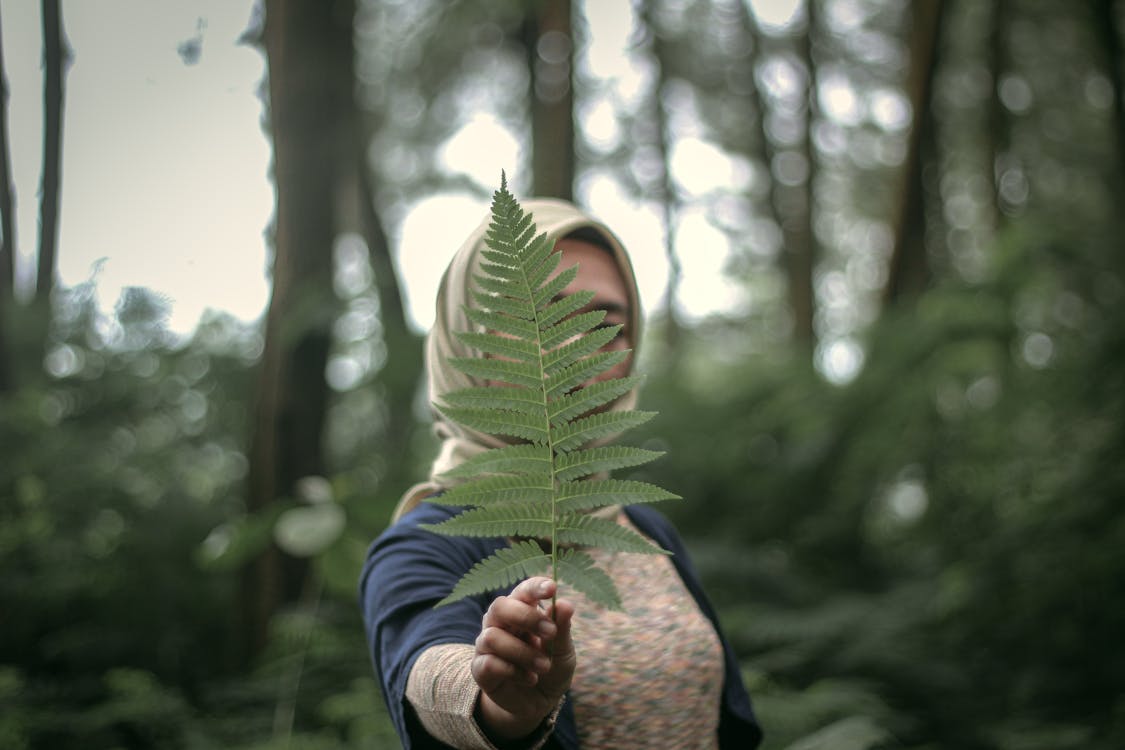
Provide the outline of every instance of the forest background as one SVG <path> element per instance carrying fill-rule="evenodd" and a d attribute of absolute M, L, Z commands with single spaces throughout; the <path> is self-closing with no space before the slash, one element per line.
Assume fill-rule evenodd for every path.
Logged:
<path fill-rule="evenodd" d="M 483 207 L 506 167 L 518 195 L 554 195 L 622 209 L 605 220 L 644 237 L 645 268 L 659 267 L 640 368 L 649 374 L 644 403 L 661 411 L 643 441 L 669 453 L 641 474 L 687 498 L 665 508 L 683 531 L 739 657 L 771 750 L 910 748 L 1053 750 L 1125 747 L 1125 513 L 1125 252 L 1125 124 L 1121 1 L 819 0 L 791 3 L 702 0 L 439 2 L 435 0 L 266 0 L 254 8 L 240 43 L 260 48 L 268 72 L 260 92 L 276 205 L 270 226 L 270 299 L 260 320 L 210 310 L 188 336 L 169 330 L 170 301 L 155 291 L 129 286 L 109 311 L 98 304 L 97 279 L 64 286 L 58 277 L 64 122 L 69 51 L 60 0 L 42 0 L 42 173 L 37 195 L 14 195 L 6 86 L 0 125 L 0 748 L 348 748 L 397 746 L 372 677 L 354 594 L 359 565 L 402 490 L 423 474 L 434 451 L 420 379 L 421 330 L 408 313 L 401 272 L 408 259 L 437 254 L 440 267 L 456 248 L 401 245 L 403 216 L 428 195 L 459 195 Z M 483 176 L 453 170 L 437 155 L 482 112 L 506 133 L 514 160 Z M 621 77 L 590 55 L 594 14 L 613 5 L 622 17 Z M 17 198 L 38 204 L 35 267 L 19 281 L 15 249 Z M 701 315 L 687 298 L 709 262 L 715 309 Z M 198 56 L 199 39 L 185 39 L 178 52 L 187 66 Z"/>

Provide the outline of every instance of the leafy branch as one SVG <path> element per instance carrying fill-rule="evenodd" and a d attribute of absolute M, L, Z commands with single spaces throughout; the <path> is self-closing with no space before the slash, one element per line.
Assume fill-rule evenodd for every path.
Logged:
<path fill-rule="evenodd" d="M 436 407 L 448 418 L 468 428 L 517 441 L 473 456 L 443 476 L 461 482 L 431 501 L 467 509 L 443 522 L 423 527 L 443 535 L 509 538 L 510 544 L 473 565 L 439 606 L 479 593 L 506 588 L 527 577 L 545 574 L 572 586 L 594 602 L 620 610 L 622 602 L 614 584 L 584 548 L 595 547 L 624 552 L 659 554 L 666 552 L 636 531 L 589 512 L 606 506 L 653 502 L 678 497 L 652 484 L 604 478 L 610 471 L 641 465 L 661 456 L 661 452 L 608 444 L 620 434 L 649 420 L 656 412 L 602 409 L 638 385 L 637 376 L 591 382 L 626 359 L 630 351 L 600 351 L 620 333 L 621 325 L 602 326 L 605 310 L 582 311 L 593 301 L 593 292 L 562 293 L 577 278 L 577 265 L 558 272 L 561 256 L 509 191 L 503 174 L 500 189 L 494 193 L 479 273 L 474 273 L 473 305 L 464 307 L 467 317 L 480 330 L 454 332 L 460 341 L 480 352 L 480 356 L 452 358 L 449 364 L 462 372 L 497 385 L 461 389 L 444 395 Z"/>

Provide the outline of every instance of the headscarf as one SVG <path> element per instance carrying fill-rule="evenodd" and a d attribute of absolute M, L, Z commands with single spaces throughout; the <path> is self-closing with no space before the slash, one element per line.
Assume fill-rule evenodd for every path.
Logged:
<path fill-rule="evenodd" d="M 481 330 L 466 317 L 463 307 L 472 304 L 473 274 L 479 270 L 484 239 L 491 217 L 487 216 L 456 253 L 441 280 L 437 296 L 435 322 L 426 339 L 425 362 L 430 402 L 440 401 L 443 395 L 458 389 L 487 385 L 482 379 L 467 375 L 449 365 L 449 358 L 479 356 L 479 352 L 465 345 L 453 335 L 455 331 Z M 628 361 L 630 373 L 635 366 L 642 319 L 638 290 L 631 262 L 622 243 L 607 226 L 568 202 L 556 199 L 539 198 L 520 201 L 522 208 L 531 215 L 539 233 L 545 233 L 552 243 L 571 236 L 604 246 L 613 257 L 623 277 L 628 295 L 632 355 Z M 432 409 L 435 435 L 440 439 L 440 450 L 431 467 L 429 479 L 410 488 L 401 498 L 392 517 L 392 524 L 423 499 L 451 486 L 453 481 L 441 475 L 477 453 L 508 444 L 504 439 L 469 429 L 449 420 L 436 409 Z M 609 407 L 613 410 L 627 410 L 635 407 L 638 393 L 634 390 L 622 395 Z"/>

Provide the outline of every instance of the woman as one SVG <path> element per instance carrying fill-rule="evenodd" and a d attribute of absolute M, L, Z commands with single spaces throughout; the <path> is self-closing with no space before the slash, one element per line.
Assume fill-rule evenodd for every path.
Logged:
<path fill-rule="evenodd" d="M 675 554 L 669 556 L 590 551 L 621 592 L 625 611 L 609 611 L 546 578 L 529 578 L 502 596 L 482 595 L 434 608 L 472 564 L 506 544 L 506 540 L 438 536 L 418 527 L 450 518 L 457 510 L 421 499 L 438 495 L 445 487 L 439 476 L 477 452 L 501 445 L 497 438 L 464 428 L 435 413 L 435 431 L 442 443 L 428 480 L 405 493 L 389 529 L 373 544 L 360 583 L 361 602 L 372 657 L 392 719 L 405 748 L 738 748 L 755 748 L 761 736 L 733 656 L 679 538 L 664 517 L 645 505 L 603 511 Z M 578 276 L 563 292 L 594 291 L 589 308 L 606 310 L 606 324 L 622 323 L 622 333 L 608 348 L 636 348 L 642 323 L 632 266 L 622 245 L 608 228 L 565 201 L 538 199 L 521 203 L 562 255 L 560 270 L 578 263 Z M 458 388 L 486 385 L 447 365 L 449 358 L 474 354 L 451 334 L 472 328 L 462 309 L 469 302 L 472 273 L 479 264 L 487 218 L 461 247 L 440 283 L 435 324 L 427 339 L 426 360 L 431 402 Z M 632 369 L 636 354 L 600 377 L 623 377 Z M 631 391 L 610 405 L 611 409 L 631 409 L 638 395 Z"/>

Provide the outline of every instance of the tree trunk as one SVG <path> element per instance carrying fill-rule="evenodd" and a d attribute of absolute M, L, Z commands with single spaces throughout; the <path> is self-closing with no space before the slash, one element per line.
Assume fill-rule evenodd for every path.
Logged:
<path fill-rule="evenodd" d="M 811 133 L 815 111 L 816 83 L 811 57 L 811 37 L 814 27 L 815 10 L 811 1 L 808 5 L 808 25 L 801 43 L 801 54 L 807 68 L 805 103 L 807 115 L 805 142 L 801 154 L 809 168 L 804 184 L 790 187 L 781 183 L 775 174 L 771 177 L 769 204 L 772 217 L 782 234 L 781 266 L 787 281 L 789 311 L 793 321 L 793 339 L 811 352 L 815 341 L 815 299 L 813 285 L 815 258 L 812 218 L 813 155 Z M 753 42 L 748 62 L 752 70 L 751 80 L 755 83 L 748 100 L 754 113 L 747 119 L 755 123 L 755 135 L 760 147 L 759 158 L 773 174 L 780 154 L 769 139 L 765 126 L 770 106 L 757 88 L 756 72 L 762 62 L 763 35 L 747 5 L 739 2 L 741 20 Z"/>
<path fill-rule="evenodd" d="M 992 85 L 988 111 L 989 115 L 987 141 L 989 164 L 988 177 L 992 187 L 992 198 L 993 230 L 1000 230 L 1004 224 L 1004 213 L 1002 209 L 1002 199 L 999 187 L 1009 148 L 1009 122 L 1006 110 L 999 96 L 1000 81 L 1008 65 L 1008 58 L 1005 32 L 1008 22 L 1009 0 L 993 0 L 988 56 Z"/>
<path fill-rule="evenodd" d="M 938 59 L 937 44 L 940 37 L 943 5 L 941 0 L 919 0 L 912 5 L 914 15 L 911 36 L 911 62 L 907 85 L 914 118 L 910 135 L 907 155 L 902 171 L 903 187 L 900 191 L 900 201 L 894 213 L 895 241 L 888 269 L 888 279 L 884 292 L 884 306 L 892 306 L 920 293 L 929 283 L 930 273 L 925 242 L 925 198 L 923 145 L 927 142 L 927 130 L 934 127 L 930 109 L 933 78 Z"/>
<path fill-rule="evenodd" d="M 1125 196 L 1125 82 L 1123 84 L 1121 31 L 1118 27 L 1118 0 L 1099 0 L 1093 6 L 1093 27 L 1102 50 L 1105 72 L 1110 81 L 1113 94 L 1113 131 L 1115 138 L 1114 146 L 1116 150 L 1116 167 L 1109 170 L 1118 196 L 1118 205 Z"/>
<path fill-rule="evenodd" d="M 785 253 L 787 260 L 789 298 L 794 324 L 794 335 L 796 342 L 811 351 L 815 345 L 815 294 L 813 277 L 817 254 L 816 239 L 813 231 L 814 185 L 816 163 L 813 146 L 813 131 L 817 110 L 817 82 L 812 50 L 817 16 L 815 0 L 808 0 L 806 4 L 807 26 L 801 41 L 801 54 L 806 68 L 805 131 L 801 152 L 806 166 L 806 176 L 803 184 L 792 189 L 792 207 L 788 216 L 783 216 L 782 228 L 786 239 Z"/>
<path fill-rule="evenodd" d="M 345 130 L 353 107 L 351 80 L 353 1 L 267 0 L 264 37 L 269 69 L 270 124 L 273 140 L 277 202 L 274 232 L 273 288 L 265 325 L 265 342 L 258 378 L 249 452 L 248 511 L 257 514 L 291 493 L 297 478 L 325 473 L 321 442 L 329 391 L 324 376 L 337 309 L 333 285 L 336 192 L 343 158 L 350 157 Z M 300 598 L 308 566 L 272 548 L 246 569 L 243 579 L 243 620 L 246 655 L 253 658 L 265 646 L 270 618 L 281 605 Z"/>
<path fill-rule="evenodd" d="M 57 252 L 63 113 L 63 84 L 64 70 L 69 60 L 69 53 L 63 37 L 59 0 L 42 0 L 43 37 L 44 41 L 44 123 L 43 168 L 40 200 L 40 238 L 38 254 L 38 268 L 35 297 L 38 304 L 49 310 L 49 298 L 54 286 Z"/>
<path fill-rule="evenodd" d="M 679 197 L 672 177 L 670 148 L 672 137 L 667 113 L 664 106 L 664 96 L 668 86 L 668 75 L 665 61 L 668 53 L 656 29 L 654 22 L 655 0 L 644 0 L 640 9 L 641 19 L 651 40 L 652 62 L 658 72 L 652 98 L 652 113 L 655 126 L 655 144 L 660 157 L 662 169 L 658 193 L 662 211 L 662 221 L 664 232 L 664 250 L 668 268 L 668 277 L 664 291 L 664 324 L 663 329 L 664 343 L 668 351 L 667 361 L 679 363 L 678 351 L 683 328 L 677 309 L 677 299 L 682 278 L 682 268 L 675 250 L 675 230 L 680 207 Z"/>
<path fill-rule="evenodd" d="M 540 3 L 530 3 L 524 26 L 524 42 L 527 53 L 530 77 L 533 189 L 534 195 L 572 200 L 575 175 L 575 142 L 573 86 L 573 39 L 570 0 L 544 0 Z"/>
<path fill-rule="evenodd" d="M 9 91 L 1 38 L 0 41 L 0 395 L 14 389 L 13 358 L 8 329 L 10 316 L 15 303 L 14 286 L 16 245 L 15 241 L 14 196 L 11 173 L 8 115 Z"/>
<path fill-rule="evenodd" d="M 406 306 L 391 253 L 386 231 L 376 210 L 375 188 L 366 157 L 369 140 L 356 119 L 353 162 L 357 165 L 359 192 L 361 230 L 367 244 L 379 306 L 379 313 L 386 350 L 386 361 L 378 376 L 384 391 L 381 395 L 388 417 L 385 427 L 382 454 L 389 473 L 385 486 L 406 486 L 414 481 L 406 474 L 412 469 L 408 460 L 410 441 L 408 437 L 414 428 L 414 396 L 420 380 L 422 365 L 422 339 L 410 330 L 406 314 Z"/>

